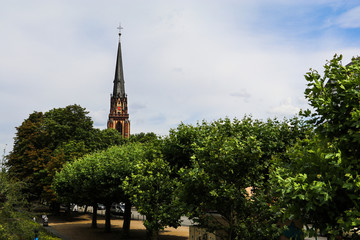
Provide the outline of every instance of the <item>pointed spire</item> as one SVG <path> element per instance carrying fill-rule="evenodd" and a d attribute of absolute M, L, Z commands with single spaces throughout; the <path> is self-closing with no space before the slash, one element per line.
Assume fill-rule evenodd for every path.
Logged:
<path fill-rule="evenodd" d="M 114 83 L 113 96 L 116 97 L 124 97 L 126 96 L 125 92 L 123 70 L 122 58 L 121 47 L 120 36 L 121 38 L 121 30 L 122 28 L 120 24 L 118 28 L 119 30 L 119 39 L 118 48 L 116 65 Z"/>

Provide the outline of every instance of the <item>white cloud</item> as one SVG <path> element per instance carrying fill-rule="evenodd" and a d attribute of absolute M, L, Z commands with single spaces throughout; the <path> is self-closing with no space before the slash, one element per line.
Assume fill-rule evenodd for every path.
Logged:
<path fill-rule="evenodd" d="M 337 18 L 336 22 L 340 27 L 345 28 L 359 28 L 360 26 L 360 5 L 349 10 L 341 15 Z"/>
<path fill-rule="evenodd" d="M 236 92 L 230 93 L 230 97 L 231 96 L 243 99 L 246 102 L 248 102 L 250 97 L 251 97 L 251 94 L 248 93 L 246 89 L 242 88 L 244 89 L 240 89 L 240 91 Z"/>
<path fill-rule="evenodd" d="M 292 103 L 292 99 L 290 98 L 288 98 L 284 100 L 278 106 L 271 108 L 269 112 L 278 116 L 290 116 L 295 115 L 298 113 L 299 113 L 300 108 Z"/>
<path fill-rule="evenodd" d="M 118 37 L 116 27 L 120 21 L 123 27 L 122 43 L 125 83 L 128 99 L 132 133 L 143 131 L 164 134 L 181 122 L 192 123 L 205 119 L 209 121 L 227 116 L 241 118 L 246 113 L 261 118 L 294 113 L 307 104 L 296 100 L 302 98 L 306 83 L 303 76 L 310 67 L 320 70 L 326 59 L 331 59 L 334 53 L 343 53 L 348 60 L 359 52 L 359 48 L 349 48 L 340 36 L 324 29 L 323 22 L 310 22 L 313 26 L 310 32 L 309 24 L 289 18 L 293 11 L 306 19 L 309 7 L 329 4 L 335 9 L 342 1 L 307 1 L 303 4 L 295 4 L 291 1 L 279 0 L 270 2 L 291 12 L 276 17 L 267 7 L 268 0 L 231 1 L 170 1 L 166 0 L 144 1 L 53 1 L 37 0 L 31 2 L 20 0 L 15 2 L 6 2 L 0 10 L 0 27 L 2 31 L 0 42 L 0 100 L 3 104 L 0 108 L 2 115 L 0 144 L 10 143 L 17 126 L 34 111 L 43 111 L 76 103 L 88 109 L 96 127 L 102 128 L 106 126 L 113 80 Z M 355 26 L 356 14 L 350 11 L 338 19 L 341 26 Z M 279 20 L 290 20 L 294 25 L 290 28 L 280 29 Z M 302 32 L 294 37 L 289 35 L 287 29 Z M 320 32 L 314 35 L 308 34 L 315 29 Z M 258 24 L 268 22 L 267 29 Z M 330 20 L 335 16 L 327 16 Z"/>

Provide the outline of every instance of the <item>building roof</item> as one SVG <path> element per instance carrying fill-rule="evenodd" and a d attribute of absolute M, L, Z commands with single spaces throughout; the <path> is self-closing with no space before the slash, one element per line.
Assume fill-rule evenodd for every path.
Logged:
<path fill-rule="evenodd" d="M 113 96 L 116 97 L 124 97 L 126 96 L 125 89 L 125 83 L 123 73 L 122 55 L 121 50 L 121 43 L 120 41 L 121 33 L 119 33 L 119 39 L 117 56 L 115 73 L 114 82 Z"/>

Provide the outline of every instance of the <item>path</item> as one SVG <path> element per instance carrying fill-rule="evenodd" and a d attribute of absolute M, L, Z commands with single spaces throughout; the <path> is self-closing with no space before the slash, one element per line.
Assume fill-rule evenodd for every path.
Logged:
<path fill-rule="evenodd" d="M 122 219 L 111 219 L 112 233 L 105 233 L 104 228 L 105 222 L 104 217 L 98 215 L 98 229 L 91 229 L 91 214 L 78 213 L 80 214 L 72 213 L 75 215 L 71 217 L 67 217 L 49 216 L 49 226 L 48 230 L 64 240 L 100 240 L 104 239 L 109 240 L 117 240 L 121 239 L 121 229 L 123 221 Z M 172 228 L 168 228 L 160 234 L 159 240 L 189 240 L 189 226 L 182 226 L 176 229 Z M 141 240 L 146 239 L 146 232 L 142 220 L 131 220 L 131 227 L 129 240 Z M 318 237 L 318 240 L 322 240 L 327 238 L 322 237 Z M 305 240 L 313 240 L 316 238 L 305 238 Z"/>
<path fill-rule="evenodd" d="M 98 240 L 102 239 L 111 240 L 117 240 L 121 239 L 121 229 L 123 221 L 122 219 L 112 219 L 111 222 L 112 231 L 109 233 L 105 233 L 104 230 L 105 221 L 103 217 L 99 216 L 98 219 L 98 228 L 94 229 L 90 228 L 91 224 L 91 215 L 87 214 L 78 214 L 75 216 L 66 218 L 64 217 L 49 216 L 49 228 L 58 233 L 65 238 L 62 239 L 67 240 Z M 172 228 L 166 228 L 160 235 L 159 240 L 187 240 L 189 236 L 189 228 L 184 226 L 183 226 L 176 229 Z M 146 239 L 146 231 L 142 221 L 136 220 L 132 220 L 131 223 L 130 237 L 128 239 L 134 240 L 141 239 Z"/>

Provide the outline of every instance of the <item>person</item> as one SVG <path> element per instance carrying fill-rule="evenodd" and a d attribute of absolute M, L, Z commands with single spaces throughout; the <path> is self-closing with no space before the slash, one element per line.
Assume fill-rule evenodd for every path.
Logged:
<path fill-rule="evenodd" d="M 46 214 L 44 212 L 43 216 L 42 214 L 43 226 L 48 226 L 48 218 Z"/>

